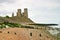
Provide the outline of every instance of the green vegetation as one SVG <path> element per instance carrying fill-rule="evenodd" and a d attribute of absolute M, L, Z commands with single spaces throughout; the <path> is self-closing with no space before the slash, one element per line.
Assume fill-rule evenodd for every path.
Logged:
<path fill-rule="evenodd" d="M 34 29 L 34 27 L 28 26 L 21 26 L 21 28 L 27 28 Z"/>
<path fill-rule="evenodd" d="M 20 24 L 14 23 L 10 23 L 6 21 L 2 23 L 0 23 L 0 27 L 1 29 L 4 28 L 10 28 L 8 27 L 15 28 L 15 27 L 18 28 L 27 28 L 34 29 L 34 27 L 26 26 Z"/>
<path fill-rule="evenodd" d="M 1 30 L 2 28 L 6 28 L 6 26 L 7 25 L 4 24 L 0 25 Z"/>
<path fill-rule="evenodd" d="M 9 16 L 6 16 L 6 18 L 9 18 Z"/>
<path fill-rule="evenodd" d="M 2 23 L 0 23 L 0 28 L 6 28 L 6 26 L 8 26 L 14 28 L 14 27 L 18 27 L 18 28 L 22 26 L 21 24 L 14 23 L 4 22 Z"/>

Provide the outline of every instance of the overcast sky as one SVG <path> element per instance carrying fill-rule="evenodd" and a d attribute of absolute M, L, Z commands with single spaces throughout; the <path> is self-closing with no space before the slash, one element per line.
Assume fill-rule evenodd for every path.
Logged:
<path fill-rule="evenodd" d="M 9 15 L 10 17 L 12 14 L 12 12 L 14 12 L 16 16 L 16 12 L 18 8 L 21 8 L 23 11 L 24 8 L 28 8 L 29 18 L 33 20 L 34 22 L 39 23 L 55 23 L 60 24 L 60 0 L 0 0 L 0 16 L 4 15 L 3 16 Z"/>

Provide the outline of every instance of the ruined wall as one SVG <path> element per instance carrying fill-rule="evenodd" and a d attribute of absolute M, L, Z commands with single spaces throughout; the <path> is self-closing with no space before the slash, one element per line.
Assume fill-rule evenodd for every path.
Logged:
<path fill-rule="evenodd" d="M 17 17 L 21 17 L 21 9 L 18 9 L 17 12 Z"/>
<path fill-rule="evenodd" d="M 18 9 L 17 12 L 17 17 L 24 17 L 28 18 L 28 12 L 27 8 L 24 8 L 24 12 L 21 11 L 21 9 Z"/>
<path fill-rule="evenodd" d="M 12 13 L 12 17 L 14 17 L 14 13 Z"/>
<path fill-rule="evenodd" d="M 4 36 L 5 34 L 11 35 L 12 36 L 12 35 L 18 36 L 16 38 L 18 38 L 19 40 L 56 40 L 50 35 L 46 32 L 44 30 L 39 30 L 39 29 L 26 29 L 26 28 L 7 28 L 7 29 L 4 29 L 2 30 L 2 33 L 0 33 L 1 34 L 3 33 Z M 7 36 L 8 37 L 8 36 Z M 4 38 L 5 38 L 5 37 Z M 13 37 L 14 38 L 14 37 Z M 14 40 L 15 40 L 15 39 Z"/>
<path fill-rule="evenodd" d="M 35 28 L 36 29 L 47 30 L 53 30 L 55 29 L 49 26 L 43 26 L 39 25 L 41 26 L 33 25 L 29 25 Z"/>
<path fill-rule="evenodd" d="M 24 11 L 23 16 L 27 18 L 28 18 L 28 9 L 26 8 L 24 8 Z"/>

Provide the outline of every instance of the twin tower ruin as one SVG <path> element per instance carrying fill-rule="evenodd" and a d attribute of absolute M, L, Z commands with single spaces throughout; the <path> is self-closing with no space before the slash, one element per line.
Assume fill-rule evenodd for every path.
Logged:
<path fill-rule="evenodd" d="M 24 12 L 22 13 L 21 9 L 18 9 L 17 12 L 17 17 L 24 17 L 28 18 L 28 9 L 26 8 L 24 8 Z M 12 13 L 12 17 L 14 17 L 14 13 Z"/>

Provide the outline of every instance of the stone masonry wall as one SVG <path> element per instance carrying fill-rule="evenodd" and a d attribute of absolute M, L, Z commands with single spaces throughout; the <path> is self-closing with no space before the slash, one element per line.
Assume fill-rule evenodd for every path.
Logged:
<path fill-rule="evenodd" d="M 1 36 L 0 36 L 0 40 L 2 39 L 7 40 L 7 39 L 10 40 L 13 39 L 13 40 L 56 40 L 51 35 L 47 34 L 48 33 L 42 30 L 39 30 L 39 29 L 26 29 L 26 28 L 6 28 L 6 29 L 3 29 L 1 30 L 2 32 L 0 34 Z M 4 36 L 5 35 L 5 36 Z M 6 38 L 6 39 L 5 39 Z M 11 39 L 10 39 L 11 38 Z"/>

